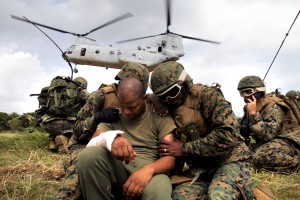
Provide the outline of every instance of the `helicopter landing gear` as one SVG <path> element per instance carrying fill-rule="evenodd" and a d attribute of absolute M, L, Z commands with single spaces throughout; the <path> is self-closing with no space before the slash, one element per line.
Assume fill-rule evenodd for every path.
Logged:
<path fill-rule="evenodd" d="M 75 69 L 74 70 L 73 69 L 74 73 L 78 73 L 78 69 L 77 68 L 76 69 L 77 65 L 75 65 Z"/>

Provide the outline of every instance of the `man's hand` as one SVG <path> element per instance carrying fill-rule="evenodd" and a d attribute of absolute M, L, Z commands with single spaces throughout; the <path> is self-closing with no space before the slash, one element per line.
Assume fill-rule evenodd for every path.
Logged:
<path fill-rule="evenodd" d="M 123 187 L 123 195 L 125 198 L 127 200 L 135 199 L 135 198 L 140 196 L 148 183 L 150 181 L 154 174 L 153 173 L 153 169 L 150 168 L 152 167 L 146 166 L 136 171 L 130 175 Z"/>
<path fill-rule="evenodd" d="M 166 116 L 168 115 L 168 111 L 166 107 L 167 106 L 164 106 L 160 100 L 159 99 L 159 98 L 154 96 L 154 97 L 151 98 L 152 103 L 153 107 L 153 112 L 155 112 L 159 115 L 162 116 Z"/>
<path fill-rule="evenodd" d="M 162 139 L 160 142 L 159 148 L 159 152 L 161 156 L 169 156 L 180 157 L 184 155 L 181 148 L 183 143 L 179 140 L 175 139 L 174 140 L 173 142 Z"/>
<path fill-rule="evenodd" d="M 119 136 L 115 138 L 112 144 L 112 148 L 111 151 L 113 156 L 117 159 L 123 161 L 127 164 L 134 161 L 134 157 L 138 156 L 137 155 L 135 151 L 133 149 L 131 145 L 126 138 L 121 137 L 123 136 Z"/>
<path fill-rule="evenodd" d="M 248 102 L 246 107 L 249 114 L 256 114 L 257 110 L 257 104 L 256 106 L 257 100 L 253 95 L 251 97 L 253 98 L 247 98 L 247 100 Z"/>
<path fill-rule="evenodd" d="M 119 118 L 119 109 L 113 108 L 108 108 L 104 109 L 100 111 L 98 111 L 95 113 L 94 120 L 98 125 L 100 122 L 111 123 L 118 120 Z"/>

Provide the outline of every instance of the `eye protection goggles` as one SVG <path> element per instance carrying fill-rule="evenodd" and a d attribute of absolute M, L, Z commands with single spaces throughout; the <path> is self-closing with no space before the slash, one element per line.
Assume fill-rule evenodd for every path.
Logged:
<path fill-rule="evenodd" d="M 165 91 L 159 94 L 156 94 L 161 101 L 166 102 L 177 97 L 179 94 L 181 90 L 182 86 L 180 86 L 177 82 L 176 84 L 172 86 Z"/>
<path fill-rule="evenodd" d="M 241 97 L 245 97 L 250 96 L 257 92 L 264 91 L 265 91 L 265 87 L 260 87 L 258 88 L 247 88 L 239 90 L 240 95 Z"/>

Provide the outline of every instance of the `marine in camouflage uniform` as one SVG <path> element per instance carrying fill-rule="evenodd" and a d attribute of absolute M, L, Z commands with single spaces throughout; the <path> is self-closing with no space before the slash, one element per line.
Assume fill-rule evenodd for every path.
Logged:
<path fill-rule="evenodd" d="M 78 180 L 78 153 L 84 148 L 95 132 L 99 123 L 102 122 L 112 122 L 118 120 L 119 114 L 119 103 L 116 94 L 118 84 L 114 83 L 110 85 L 101 85 L 98 90 L 91 93 L 86 103 L 78 113 L 77 118 L 74 124 L 74 132 L 70 141 L 70 154 L 69 159 L 65 160 L 64 163 L 65 175 L 61 186 L 55 196 L 56 199 L 77 199 L 81 198 L 81 192 Z M 147 68 L 137 63 L 126 63 L 123 67 L 117 75 L 116 74 L 115 80 L 122 80 L 129 77 L 134 77 L 142 82 L 145 90 L 146 91 L 148 87 L 149 77 L 149 73 Z"/>
<path fill-rule="evenodd" d="M 167 155 L 172 155 L 176 157 L 179 164 L 185 162 L 188 167 L 188 171 L 182 171 L 182 168 L 174 170 L 174 174 L 179 172 L 180 176 L 190 177 L 190 179 L 183 178 L 184 182 L 174 186 L 173 199 L 246 199 L 253 200 L 253 183 L 251 179 L 251 152 L 244 142 L 242 137 L 239 132 L 238 123 L 237 119 L 232 110 L 231 105 L 221 94 L 213 88 L 199 84 L 194 84 L 182 65 L 178 62 L 170 61 L 160 65 L 152 72 L 150 86 L 153 92 L 168 109 L 168 111 L 173 117 L 177 126 L 178 139 L 171 143 L 161 141 L 159 149 L 162 156 Z"/>
<path fill-rule="evenodd" d="M 76 97 L 73 108 L 72 109 L 72 113 L 67 117 L 60 117 L 49 114 L 47 109 L 45 112 L 41 117 L 40 124 L 41 128 L 48 133 L 50 138 L 49 149 L 53 151 L 57 151 L 57 146 L 58 148 L 59 153 L 65 153 L 69 150 L 67 149 L 68 145 L 68 142 L 73 133 L 73 124 L 76 118 L 77 113 L 80 109 L 85 103 L 87 99 L 89 94 L 87 91 L 87 84 L 88 86 L 87 80 L 82 77 L 78 77 L 73 80 L 77 85 L 80 89 Z"/>
<path fill-rule="evenodd" d="M 287 92 L 285 96 L 292 101 L 293 104 L 294 102 L 296 109 L 297 107 L 297 110 L 299 113 L 300 116 L 300 93 L 299 91 L 291 90 Z"/>
<path fill-rule="evenodd" d="M 245 137 L 251 136 L 255 140 L 253 162 L 253 167 L 256 169 L 263 169 L 285 173 L 292 173 L 299 170 L 300 156 L 300 127 L 296 117 L 284 101 L 283 99 L 273 95 L 266 95 L 266 90 L 265 85 L 261 78 L 257 76 L 246 76 L 240 80 L 237 88 L 247 104 L 244 108 L 245 114 L 241 123 L 241 130 Z"/>

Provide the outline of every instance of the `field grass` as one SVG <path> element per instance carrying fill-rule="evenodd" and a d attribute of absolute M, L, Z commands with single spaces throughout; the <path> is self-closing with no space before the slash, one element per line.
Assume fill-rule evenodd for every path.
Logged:
<path fill-rule="evenodd" d="M 33 133 L 9 134 L 0 134 L 0 200 L 24 200 L 39 199 L 41 200 L 54 199 L 54 192 L 58 189 L 63 173 L 62 161 L 66 156 L 47 151 L 48 137 L 46 134 L 38 132 L 31 132 Z M 264 184 L 268 186 L 279 199 L 284 200 L 300 200 L 300 174 L 290 175 L 286 175 L 264 172 L 254 173 L 253 178 L 255 185 Z"/>

